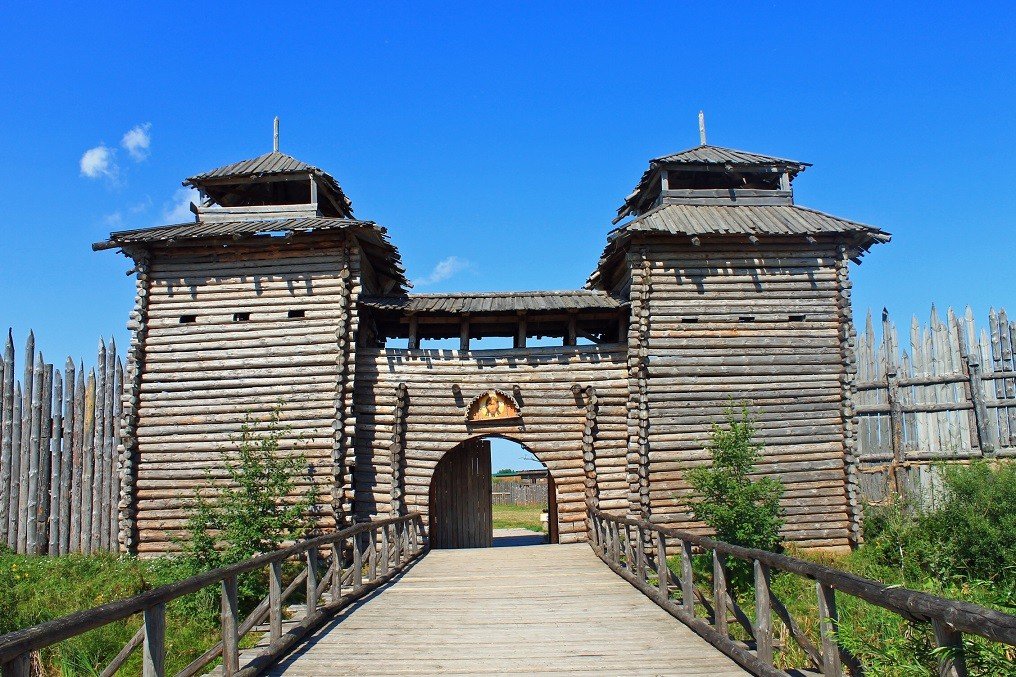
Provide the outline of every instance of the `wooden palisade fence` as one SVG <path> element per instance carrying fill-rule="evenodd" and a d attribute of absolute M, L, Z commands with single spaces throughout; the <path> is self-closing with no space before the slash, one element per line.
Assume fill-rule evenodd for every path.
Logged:
<path fill-rule="evenodd" d="M 827 677 L 841 677 L 844 667 L 853 675 L 863 674 L 863 668 L 852 654 L 837 642 L 836 594 L 852 596 L 886 609 L 911 622 L 930 623 L 937 644 L 942 648 L 939 675 L 961 677 L 967 675 L 963 654 L 962 633 L 967 633 L 1009 645 L 1016 645 L 1016 617 L 962 601 L 951 600 L 871 580 L 811 562 L 771 552 L 737 546 L 681 530 L 611 515 L 590 506 L 588 510 L 591 545 L 598 556 L 614 571 L 703 638 L 754 675 L 788 677 L 788 673 L 774 666 L 774 617 L 784 624 L 790 637 L 806 655 L 811 666 Z M 814 641 L 802 629 L 770 587 L 772 572 L 784 572 L 814 580 L 820 634 Z M 754 620 L 739 607 L 730 587 L 726 564 L 731 557 L 752 564 L 754 575 Z M 692 562 L 693 553 L 712 553 L 712 596 L 696 591 Z M 743 627 L 751 642 L 736 641 L 730 633 L 731 621 Z M 681 557 L 681 575 L 673 575 L 666 562 L 669 555 Z M 696 603 L 705 610 L 705 617 L 697 612 Z"/>
<path fill-rule="evenodd" d="M 548 499 L 547 484 L 531 484 L 527 485 L 504 482 L 494 483 L 494 490 L 492 496 L 493 505 L 523 505 L 546 506 Z"/>
<path fill-rule="evenodd" d="M 13 337 L 9 331 L 0 365 L 0 541 L 15 551 L 28 554 L 58 554 L 117 550 L 119 483 L 117 468 L 117 446 L 119 437 L 123 368 L 114 341 L 100 342 L 95 366 L 88 369 L 68 358 L 62 371 L 46 363 L 41 352 L 36 355 L 34 333 L 29 333 L 20 369 L 16 361 Z"/>
<path fill-rule="evenodd" d="M 910 330 L 910 350 L 902 349 L 896 326 L 883 314 L 881 340 L 877 342 L 870 315 L 864 332 L 857 340 L 858 369 L 855 402 L 858 419 L 858 479 L 864 499 L 875 502 L 899 493 L 933 503 L 938 481 L 935 464 L 1016 456 L 1016 322 L 1009 322 L 1005 309 L 990 313 L 988 329 L 978 329 L 970 308 L 960 317 L 950 309 L 944 322 L 933 307 L 929 325 L 922 327 L 914 317 Z"/>
<path fill-rule="evenodd" d="M 113 676 L 135 650 L 142 649 L 143 677 L 163 677 L 165 673 L 166 604 L 212 585 L 221 588 L 221 640 L 178 674 L 182 677 L 204 674 L 211 663 L 221 657 L 225 676 L 258 675 L 338 612 L 394 578 L 425 551 L 417 512 L 402 516 L 366 522 L 339 531 L 301 541 L 289 547 L 208 572 L 131 597 L 54 620 L 0 637 L 0 671 L 3 677 L 30 677 L 32 653 L 102 626 L 141 614 L 143 618 L 140 629 L 101 674 Z M 269 594 L 245 619 L 239 616 L 237 605 L 237 580 L 240 575 L 265 570 L 269 573 Z M 245 666 L 240 663 L 240 641 L 266 619 L 269 629 L 266 642 L 262 642 Z M 284 624 L 284 604 L 302 584 L 305 588 L 306 613 L 286 628 Z M 295 560 L 303 562 L 302 571 L 284 587 L 283 564 Z M 348 553 L 345 559 L 335 553 Z"/>

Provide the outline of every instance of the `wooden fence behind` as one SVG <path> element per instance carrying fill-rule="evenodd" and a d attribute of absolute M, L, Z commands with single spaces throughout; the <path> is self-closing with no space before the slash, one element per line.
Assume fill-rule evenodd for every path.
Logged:
<path fill-rule="evenodd" d="M 882 320 L 882 337 L 877 343 L 870 313 L 865 331 L 857 337 L 858 365 L 856 407 L 858 419 L 859 482 L 863 496 L 870 501 L 881 501 L 895 491 L 933 504 L 941 491 L 937 466 L 942 462 L 968 462 L 972 459 L 1016 457 L 1016 322 L 1010 322 L 1004 309 L 990 312 L 988 326 L 979 328 L 969 307 L 961 317 L 950 308 L 944 321 L 933 307 L 929 323 L 922 326 L 915 317 L 910 326 L 909 349 L 901 347 L 898 330 L 884 312 Z"/>
<path fill-rule="evenodd" d="M 492 500 L 494 505 L 535 505 L 546 506 L 548 498 L 547 485 L 541 484 L 525 485 L 507 482 L 496 482 L 493 487 Z"/>
<path fill-rule="evenodd" d="M 20 370 L 16 362 L 13 336 L 9 330 L 0 373 L 0 542 L 19 553 L 42 554 L 86 553 L 117 550 L 119 485 L 117 469 L 117 441 L 119 436 L 123 366 L 112 339 L 108 346 L 100 340 L 96 364 L 88 369 L 68 358 L 62 371 L 47 363 L 40 351 L 36 356 L 34 333 L 28 335 Z"/>

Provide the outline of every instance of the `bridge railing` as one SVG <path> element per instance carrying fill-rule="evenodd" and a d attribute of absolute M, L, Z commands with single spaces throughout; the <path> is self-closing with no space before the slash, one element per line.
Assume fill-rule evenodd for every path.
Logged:
<path fill-rule="evenodd" d="M 741 547 L 692 533 L 613 515 L 589 506 L 588 511 L 592 547 L 599 557 L 614 571 L 718 649 L 755 674 L 786 676 L 785 672 L 774 667 L 773 613 L 783 622 L 795 642 L 826 677 L 840 677 L 845 666 L 853 674 L 863 674 L 863 667 L 835 638 L 838 625 L 835 590 L 894 612 L 909 621 L 931 623 L 937 645 L 943 648 L 939 674 L 963 677 L 966 673 L 961 637 L 965 633 L 1016 646 L 1016 617 L 973 604 L 948 599 L 875 581 L 811 562 L 763 550 Z M 811 641 L 770 587 L 770 576 L 773 569 L 814 580 L 819 620 L 820 647 Z M 728 558 L 735 558 L 753 565 L 755 596 L 754 621 L 743 611 L 732 593 L 727 573 Z M 712 554 L 712 599 L 696 590 L 691 557 L 696 549 Z M 732 639 L 728 625 L 728 610 L 754 641 L 754 649 Z M 680 556 L 681 574 L 672 575 L 667 563 L 668 554 Z M 696 616 L 696 597 L 708 615 L 704 618 Z M 681 593 L 679 599 L 671 599 L 671 590 Z M 650 573 L 658 580 L 651 582 Z"/>
<path fill-rule="evenodd" d="M 229 566 L 223 567 L 130 597 L 0 636 L 0 669 L 3 677 L 30 677 L 32 653 L 102 626 L 142 613 L 143 625 L 101 674 L 113 676 L 139 646 L 143 651 L 143 676 L 162 677 L 165 673 L 165 613 L 167 603 L 210 586 L 221 587 L 221 640 L 180 672 L 180 676 L 196 675 L 221 655 L 224 675 L 257 675 L 334 614 L 395 577 L 424 551 L 419 513 L 402 516 L 372 521 L 300 542 L 289 547 Z M 268 568 L 269 594 L 246 618 L 239 618 L 236 581 L 240 575 Z M 269 644 L 241 669 L 239 662 L 239 641 L 267 618 L 269 627 Z M 283 633 L 283 604 L 302 584 L 306 590 L 306 615 Z M 283 588 L 282 565 L 297 557 L 305 563 L 301 572 Z M 330 563 L 322 574 L 322 551 L 330 551 Z"/>

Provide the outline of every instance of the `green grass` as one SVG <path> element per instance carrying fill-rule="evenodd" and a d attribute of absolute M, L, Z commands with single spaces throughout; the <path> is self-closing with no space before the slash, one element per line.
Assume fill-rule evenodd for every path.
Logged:
<path fill-rule="evenodd" d="M 177 580 L 186 575 L 172 560 L 143 560 L 106 554 L 51 557 L 14 555 L 8 552 L 0 552 L 0 634 L 11 632 L 142 592 Z M 48 675 L 96 675 L 107 665 L 140 627 L 141 617 L 136 615 L 128 619 L 109 624 L 60 643 L 42 652 L 42 661 Z M 199 592 L 167 604 L 166 667 L 168 673 L 176 673 L 219 640 L 218 617 L 209 606 L 210 595 L 217 602 L 218 588 L 198 599 Z M 130 675 L 141 674 L 140 651 L 135 652 L 118 674 Z M 255 641 L 257 637 L 248 636 L 245 646 Z"/>
<path fill-rule="evenodd" d="M 521 528 L 536 532 L 543 533 L 544 529 L 540 517 L 543 510 L 542 506 L 516 505 L 493 505 L 493 529 Z"/>

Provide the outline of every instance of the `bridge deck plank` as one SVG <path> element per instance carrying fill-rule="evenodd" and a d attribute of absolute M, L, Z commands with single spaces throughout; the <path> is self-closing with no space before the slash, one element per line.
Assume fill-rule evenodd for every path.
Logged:
<path fill-rule="evenodd" d="M 606 568 L 585 544 L 432 551 L 398 581 L 335 618 L 269 673 L 279 675 L 371 674 L 376 675 L 531 673 L 549 674 L 742 675 L 743 670 Z"/>

